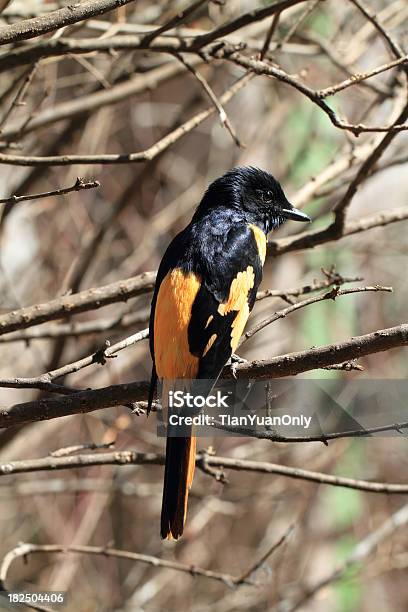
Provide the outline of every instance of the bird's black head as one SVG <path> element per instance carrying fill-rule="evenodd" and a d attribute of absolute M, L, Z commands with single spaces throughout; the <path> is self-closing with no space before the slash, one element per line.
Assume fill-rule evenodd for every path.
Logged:
<path fill-rule="evenodd" d="M 300 221 L 311 221 L 307 215 L 293 207 L 287 199 L 279 182 L 269 173 L 255 167 L 238 167 L 231 170 L 213 182 L 208 188 L 197 210 L 196 217 L 211 209 L 220 207 L 235 208 L 241 212 L 248 223 L 256 224 L 266 233 L 278 227 L 288 219 Z"/>

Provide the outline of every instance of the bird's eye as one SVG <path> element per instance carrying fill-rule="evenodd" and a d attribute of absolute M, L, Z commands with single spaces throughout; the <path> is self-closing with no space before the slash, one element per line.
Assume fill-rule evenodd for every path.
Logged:
<path fill-rule="evenodd" d="M 266 202 L 270 202 L 272 199 L 272 192 L 269 190 L 267 190 L 263 192 L 263 200 Z"/>

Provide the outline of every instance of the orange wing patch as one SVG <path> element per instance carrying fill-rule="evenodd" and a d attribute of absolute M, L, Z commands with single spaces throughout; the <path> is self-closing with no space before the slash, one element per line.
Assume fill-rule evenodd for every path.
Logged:
<path fill-rule="evenodd" d="M 217 334 L 213 334 L 208 341 L 203 353 L 203 357 L 206 355 L 211 348 L 217 338 Z"/>
<path fill-rule="evenodd" d="M 154 323 L 154 347 L 156 370 L 159 378 L 169 379 L 194 378 L 197 374 L 199 365 L 199 359 L 190 353 L 188 341 L 188 327 L 191 317 L 192 306 L 202 283 L 194 273 L 185 273 L 179 269 L 174 269 L 166 275 L 162 282 L 158 293 Z"/>
<path fill-rule="evenodd" d="M 231 338 L 231 345 L 233 353 L 237 347 L 250 313 L 248 302 L 248 296 L 250 291 L 254 286 L 254 271 L 252 266 L 248 266 L 245 271 L 239 272 L 231 285 L 228 300 L 218 307 L 219 314 L 223 316 L 232 311 L 237 311 L 237 315 L 232 323 Z"/>
<path fill-rule="evenodd" d="M 253 233 L 257 245 L 259 257 L 263 266 L 266 256 L 266 243 L 267 245 L 266 237 L 264 233 L 260 228 L 252 224 L 248 224 Z"/>

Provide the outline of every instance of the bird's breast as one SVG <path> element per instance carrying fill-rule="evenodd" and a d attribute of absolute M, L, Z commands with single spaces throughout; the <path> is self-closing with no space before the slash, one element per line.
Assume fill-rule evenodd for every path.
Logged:
<path fill-rule="evenodd" d="M 193 304 L 201 285 L 201 279 L 194 273 L 186 273 L 178 267 L 168 273 L 160 285 L 155 312 L 154 327 L 154 346 L 156 370 L 159 378 L 171 379 L 184 378 L 192 378 L 196 376 L 198 369 L 198 358 L 190 353 L 188 338 L 188 327 L 190 322 Z"/>

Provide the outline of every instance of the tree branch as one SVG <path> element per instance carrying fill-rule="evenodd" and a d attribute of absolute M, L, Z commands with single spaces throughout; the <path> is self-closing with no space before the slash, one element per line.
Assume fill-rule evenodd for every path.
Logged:
<path fill-rule="evenodd" d="M 380 494 L 408 494 L 408 484 L 378 482 L 339 476 L 268 462 L 239 459 L 211 455 L 207 453 L 198 453 L 196 457 L 196 465 L 203 473 L 207 473 L 203 460 L 203 454 L 205 458 L 205 465 L 213 468 L 276 475 L 292 479 Z M 165 464 L 165 455 L 153 453 L 144 453 L 130 450 L 99 453 L 81 454 L 58 456 L 54 453 L 49 456 L 41 458 L 16 461 L 9 461 L 0 465 L 0 476 L 5 476 L 26 473 L 74 469 L 105 465 L 127 466 L 132 465 L 150 465 L 161 466 Z"/>
<path fill-rule="evenodd" d="M 99 187 L 100 185 L 99 181 L 86 181 L 82 178 L 78 177 L 75 183 L 71 187 L 63 188 L 46 192 L 36 194 L 24 195 L 19 196 L 15 195 L 11 196 L 7 198 L 0 199 L 0 204 L 13 204 L 25 201 L 47 198 L 47 197 L 64 195 L 72 192 L 91 189 Z"/>
<path fill-rule="evenodd" d="M 408 504 L 406 504 L 388 518 L 375 530 L 357 544 L 352 550 L 345 560 L 323 578 L 308 587 L 298 596 L 291 600 L 281 601 L 279 608 L 288 612 L 294 612 L 302 607 L 320 591 L 325 587 L 343 578 L 347 571 L 363 561 L 372 554 L 377 546 L 387 538 L 389 538 L 399 527 L 404 526 L 408 523 Z"/>
<path fill-rule="evenodd" d="M 8 44 L 37 37 L 41 35 L 84 20 L 101 15 L 105 13 L 116 9 L 133 1 L 134 0 L 87 0 L 79 4 L 71 5 L 32 19 L 26 19 L 13 25 L 0 27 L 0 45 Z"/>
<path fill-rule="evenodd" d="M 155 567 L 171 569 L 189 574 L 223 582 L 227 586 L 232 588 L 236 582 L 237 578 L 232 575 L 205 569 L 194 565 L 189 565 L 174 561 L 163 559 L 157 557 L 116 549 L 109 547 L 85 546 L 77 545 L 67 546 L 56 544 L 47 544 L 43 545 L 24 543 L 20 543 L 17 547 L 7 553 L 3 560 L 0 569 L 0 588 L 4 589 L 9 569 L 14 560 L 21 557 L 27 557 L 31 554 L 43 553 L 82 554 L 119 558 L 143 563 Z M 245 580 L 244 584 L 253 584 Z"/>
<path fill-rule="evenodd" d="M 121 154 L 70 155 L 40 156 L 25 156 L 0 154 L 0 164 L 4 164 L 22 166 L 62 166 L 76 164 L 117 164 L 138 163 L 150 161 L 176 142 L 186 134 L 194 129 L 209 117 L 215 113 L 217 109 L 212 106 L 198 113 L 193 117 L 143 151 L 133 153 Z M 240 78 L 229 88 L 224 93 L 220 98 L 220 103 L 225 104 L 231 100 L 239 90 L 243 88 L 252 77 L 251 73 Z"/>
<path fill-rule="evenodd" d="M 125 301 L 153 290 L 156 276 L 155 272 L 146 272 L 140 275 L 127 279 L 118 281 L 101 287 L 89 289 L 72 295 L 68 295 L 40 304 L 23 308 L 0 316 L 0 335 L 19 329 L 24 329 L 44 322 L 62 318 L 90 310 L 98 309 L 109 304 Z"/>
<path fill-rule="evenodd" d="M 272 314 L 272 315 L 261 321 L 256 325 L 247 331 L 242 337 L 238 346 L 240 346 L 245 342 L 267 326 L 279 319 L 284 318 L 288 315 L 300 309 L 315 303 L 330 299 L 334 301 L 337 297 L 364 292 L 379 292 L 377 291 L 393 292 L 392 287 L 384 287 L 377 285 L 376 286 L 366 287 L 357 287 L 344 289 L 340 289 L 336 286 L 330 291 L 324 294 L 316 296 L 300 301 Z"/>
<path fill-rule="evenodd" d="M 260 379 L 277 378 L 296 375 L 303 372 L 324 367 L 364 356 L 370 354 L 385 351 L 395 347 L 408 345 L 408 324 L 402 324 L 395 327 L 379 330 L 365 335 L 354 337 L 342 342 L 292 353 L 267 360 L 260 360 L 234 365 L 234 375 L 238 378 L 250 378 Z M 224 375 L 233 376 L 232 371 L 224 371 Z"/>
<path fill-rule="evenodd" d="M 234 376 L 238 378 L 261 379 L 277 378 L 296 375 L 300 373 L 331 365 L 394 348 L 408 345 L 408 324 L 402 324 L 395 327 L 376 331 L 372 333 L 352 338 L 343 342 L 314 348 L 277 357 L 267 360 L 259 360 L 225 367 L 222 374 L 226 379 Z M 147 399 L 150 383 L 146 381 L 112 386 L 99 389 L 83 391 L 62 397 L 55 397 L 23 403 L 0 409 L 0 428 L 9 427 L 26 422 L 44 420 L 80 413 L 86 413 L 105 408 L 139 402 Z"/>

